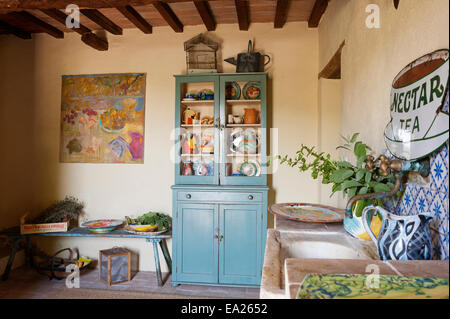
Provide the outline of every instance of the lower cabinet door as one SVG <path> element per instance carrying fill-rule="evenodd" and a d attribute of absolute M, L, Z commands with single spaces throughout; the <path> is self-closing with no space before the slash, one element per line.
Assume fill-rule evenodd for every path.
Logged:
<path fill-rule="evenodd" d="M 228 284 L 238 284 L 259 285 L 261 276 L 261 205 L 220 205 L 219 221 L 220 225 L 219 244 L 219 283 Z"/>
<path fill-rule="evenodd" d="M 218 283 L 218 241 L 217 237 L 218 229 L 218 206 L 207 204 L 183 204 L 179 203 L 177 217 L 177 280 L 182 281 L 204 283 Z"/>

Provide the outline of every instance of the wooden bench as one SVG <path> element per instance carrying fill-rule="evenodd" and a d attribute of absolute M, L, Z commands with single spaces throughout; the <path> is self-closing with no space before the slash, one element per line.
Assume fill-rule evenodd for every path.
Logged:
<path fill-rule="evenodd" d="M 19 243 L 21 239 L 25 239 L 27 243 L 26 250 L 27 259 L 30 266 L 33 266 L 33 260 L 30 237 L 32 236 L 51 237 L 88 237 L 111 238 L 134 238 L 145 239 L 147 242 L 152 243 L 157 277 L 158 286 L 163 286 L 158 249 L 158 243 L 160 246 L 162 251 L 170 273 L 172 268 L 172 261 L 167 247 L 166 240 L 172 237 L 171 231 L 157 235 L 153 235 L 150 233 L 147 235 L 140 235 L 129 233 L 122 229 L 116 229 L 111 232 L 103 234 L 94 233 L 87 229 L 82 227 L 74 228 L 66 232 L 33 234 L 21 235 L 19 227 L 14 227 L 0 232 L 0 235 L 3 235 L 13 239 L 13 247 L 9 257 L 8 263 L 2 276 L 2 280 L 7 280 L 17 251 L 19 247 Z"/>

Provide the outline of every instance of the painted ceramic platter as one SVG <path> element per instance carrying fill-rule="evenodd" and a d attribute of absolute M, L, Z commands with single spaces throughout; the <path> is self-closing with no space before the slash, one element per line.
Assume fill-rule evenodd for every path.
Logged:
<path fill-rule="evenodd" d="M 243 130 L 242 128 L 238 128 L 233 130 L 233 131 L 230 135 L 230 148 L 231 152 L 235 153 L 244 154 L 256 154 L 258 149 L 259 141 L 256 131 L 253 129 L 249 129 Z"/>
<path fill-rule="evenodd" d="M 269 211 L 273 214 L 281 217 L 286 219 L 304 222 L 313 223 L 342 223 L 344 216 L 344 210 L 329 206 L 317 204 L 301 203 L 281 203 L 270 206 Z"/>
<path fill-rule="evenodd" d="M 87 228 L 91 231 L 95 233 L 106 233 L 110 232 L 119 226 L 122 225 L 123 221 L 121 220 L 108 219 L 104 219 L 102 220 L 94 220 L 88 221 L 83 223 L 82 226 Z"/>
<path fill-rule="evenodd" d="M 261 168 L 259 163 L 255 160 L 247 160 L 249 161 L 245 161 L 240 164 L 239 169 L 240 174 L 251 177 L 259 176 L 261 171 Z"/>
<path fill-rule="evenodd" d="M 162 231 L 138 231 L 129 226 L 131 225 L 126 225 L 124 228 L 125 231 L 129 233 L 139 235 L 156 236 L 164 233 L 168 230 L 164 227 Z"/>
<path fill-rule="evenodd" d="M 241 89 L 239 85 L 235 82 L 227 82 L 225 90 L 226 94 L 226 99 L 229 100 L 239 100 L 239 99 L 241 95 Z"/>
<path fill-rule="evenodd" d="M 243 89 L 243 95 L 246 100 L 250 100 L 259 99 L 261 94 L 261 89 L 260 84 L 259 82 L 255 82 L 251 81 L 247 83 L 246 83 Z"/>

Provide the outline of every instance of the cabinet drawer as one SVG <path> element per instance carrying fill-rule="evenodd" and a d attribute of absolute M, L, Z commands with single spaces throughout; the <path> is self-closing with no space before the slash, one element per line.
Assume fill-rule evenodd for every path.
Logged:
<path fill-rule="evenodd" d="M 245 202 L 250 203 L 257 202 L 261 202 L 263 198 L 262 193 L 250 192 L 228 192 L 196 191 L 180 191 L 177 196 L 177 200 L 182 201 L 196 201 L 219 202 Z"/>

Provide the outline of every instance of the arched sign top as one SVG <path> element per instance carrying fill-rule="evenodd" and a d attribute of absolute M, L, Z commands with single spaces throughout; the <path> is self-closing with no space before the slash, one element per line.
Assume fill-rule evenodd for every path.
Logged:
<path fill-rule="evenodd" d="M 398 158 L 406 160 L 417 160 L 427 156 L 441 147 L 449 139 L 449 50 L 437 50 L 414 61 L 404 68 L 393 80 L 390 102 L 390 110 L 391 120 L 386 127 L 384 134 L 385 142 L 390 152 Z"/>

